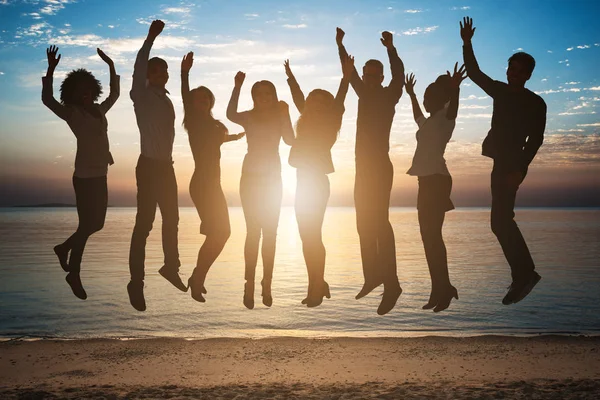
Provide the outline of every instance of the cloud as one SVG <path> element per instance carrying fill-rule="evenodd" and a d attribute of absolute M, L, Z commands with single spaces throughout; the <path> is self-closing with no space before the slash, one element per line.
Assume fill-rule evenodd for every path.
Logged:
<path fill-rule="evenodd" d="M 585 90 L 594 91 L 600 91 L 600 86 L 594 86 L 596 87 L 585 88 Z"/>
<path fill-rule="evenodd" d="M 162 12 L 166 14 L 179 14 L 177 13 L 185 14 L 190 12 L 192 10 L 188 7 L 169 7 L 162 9 Z"/>
<path fill-rule="evenodd" d="M 294 24 L 285 24 L 281 26 L 288 29 L 300 29 L 308 27 L 306 26 L 308 25 L 301 23 L 303 24 L 292 25 Z"/>
<path fill-rule="evenodd" d="M 585 45 L 572 46 L 566 49 L 567 51 L 571 51 L 575 49 L 588 49 L 592 47 L 592 45 L 584 44 Z M 596 43 L 595 45 L 597 45 Z"/>
<path fill-rule="evenodd" d="M 557 114 L 560 116 L 564 116 L 581 115 L 587 115 L 596 114 L 596 112 L 595 111 L 587 112 L 578 112 L 566 111 L 568 112 L 564 112 Z"/>
<path fill-rule="evenodd" d="M 581 124 L 577 124 L 577 126 L 582 127 L 600 127 L 600 122 L 595 122 L 597 123 Z"/>
<path fill-rule="evenodd" d="M 429 33 L 434 31 L 440 26 L 430 26 L 428 27 L 420 27 L 414 28 L 404 31 L 397 35 L 411 36 L 420 34 Z"/>
<path fill-rule="evenodd" d="M 247 19 L 255 19 L 260 17 L 260 15 L 256 13 L 248 13 L 243 16 Z"/>
<path fill-rule="evenodd" d="M 424 12 L 422 10 L 418 9 L 407 9 L 409 10 L 404 10 L 404 13 L 408 13 L 412 14 Z"/>
<path fill-rule="evenodd" d="M 59 11 L 65 8 L 65 4 L 73 3 L 77 0 L 45 0 L 46 5 L 39 10 L 40 13 L 48 15 L 54 15 Z"/>
<path fill-rule="evenodd" d="M 456 7 L 452 7 L 450 10 L 456 11 L 459 10 L 469 10 L 470 8 L 470 6 L 466 6 L 458 7 L 454 6 Z"/>

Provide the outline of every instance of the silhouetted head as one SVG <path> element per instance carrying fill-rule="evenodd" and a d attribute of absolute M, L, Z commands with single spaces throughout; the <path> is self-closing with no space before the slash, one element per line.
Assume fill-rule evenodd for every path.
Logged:
<path fill-rule="evenodd" d="M 509 85 L 519 86 L 520 87 L 524 86 L 526 81 L 529 80 L 535 67 L 535 59 L 527 53 L 523 52 L 519 52 L 512 55 L 508 60 L 507 78 Z"/>
<path fill-rule="evenodd" d="M 257 82 L 253 85 L 251 90 L 251 94 L 254 104 L 254 109 L 261 111 L 272 109 L 276 107 L 278 103 L 278 99 L 276 89 L 273 83 L 267 80 L 263 80 Z"/>
<path fill-rule="evenodd" d="M 90 105 L 96 102 L 99 97 L 102 93 L 102 87 L 100 81 L 95 78 L 94 75 L 85 69 L 78 69 L 69 72 L 63 81 L 60 88 L 60 96 L 61 102 L 65 105 Z"/>
<path fill-rule="evenodd" d="M 166 61 L 158 57 L 154 57 L 148 60 L 147 77 L 150 85 L 159 87 L 164 88 L 169 78 L 168 69 L 168 65 Z"/>
<path fill-rule="evenodd" d="M 384 70 L 383 65 L 379 60 L 371 59 L 366 62 L 363 68 L 363 74 L 362 78 L 364 83 L 368 86 L 381 86 L 384 78 L 383 72 Z"/>
<path fill-rule="evenodd" d="M 215 98 L 213 93 L 206 86 L 200 86 L 190 91 L 191 103 L 191 110 L 184 110 L 183 126 L 189 131 L 189 117 L 188 112 L 201 117 L 209 117 L 213 120 L 212 109 L 215 103 Z"/>
<path fill-rule="evenodd" d="M 334 142 L 341 127 L 341 113 L 336 109 L 335 98 L 330 92 L 320 89 L 315 89 L 309 93 L 302 113 L 296 125 L 297 137 L 300 138 L 314 139 L 318 141 L 322 138 L 325 139 L 324 135 L 329 135 L 333 137 L 329 138 Z M 325 141 L 330 143 L 330 140 Z"/>
<path fill-rule="evenodd" d="M 425 91 L 423 104 L 426 111 L 432 114 L 442 109 L 449 100 L 450 102 L 450 78 L 446 75 L 440 75 L 435 82 L 429 85 Z"/>

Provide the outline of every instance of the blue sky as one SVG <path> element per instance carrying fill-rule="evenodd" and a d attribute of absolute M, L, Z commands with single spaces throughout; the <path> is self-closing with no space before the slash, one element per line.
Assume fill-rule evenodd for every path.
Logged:
<path fill-rule="evenodd" d="M 55 93 L 64 74 L 73 68 L 88 67 L 108 88 L 108 71 L 94 51 L 99 46 L 114 59 L 122 81 L 121 97 L 108 115 L 110 144 L 116 163 L 108 172 L 112 204 L 132 204 L 134 193 L 134 165 L 139 152 L 139 136 L 129 95 L 133 60 L 147 32 L 149 22 L 158 17 L 166 22 L 166 29 L 156 42 L 153 53 L 168 60 L 171 78 L 167 86 L 177 108 L 174 158 L 183 204 L 187 204 L 186 189 L 194 166 L 185 131 L 181 128 L 182 112 L 179 90 L 179 66 L 181 57 L 190 49 L 196 53 L 190 84 L 210 86 L 216 96 L 215 117 L 222 119 L 233 133 L 242 129 L 224 118 L 236 70 L 248 73 L 239 108 L 251 108 L 249 89 L 254 80 L 269 79 L 275 83 L 280 98 L 292 103 L 282 64 L 287 57 L 304 91 L 321 88 L 336 92 L 340 74 L 334 38 L 336 25 L 346 29 L 346 46 L 360 67 L 369 58 L 381 59 L 387 67 L 386 53 L 378 38 L 382 30 L 394 31 L 394 41 L 408 73 L 413 71 L 418 79 L 416 90 L 419 99 L 428 83 L 462 59 L 458 22 L 465 14 L 472 17 L 477 28 L 473 43 L 482 70 L 495 79 L 505 80 L 506 59 L 520 48 L 536 57 L 537 65 L 528 87 L 541 95 L 548 103 L 548 120 L 545 143 L 531 168 L 520 198 L 522 204 L 561 204 L 600 203 L 599 181 L 600 163 L 600 30 L 596 27 L 600 3 L 592 1 L 203 1 L 0 0 L 0 190 L 4 193 L 0 205 L 72 200 L 71 177 L 76 143 L 67 126 L 43 106 L 40 101 L 41 79 L 46 67 L 45 48 L 51 44 L 59 45 L 62 59 L 56 73 Z M 457 126 L 445 157 L 455 182 L 453 198 L 460 204 L 485 204 L 489 195 L 488 183 L 491 161 L 480 155 L 480 143 L 489 128 L 493 102 L 467 79 L 463 84 Z M 394 204 L 410 204 L 414 199 L 416 180 L 406 175 L 415 146 L 415 129 L 408 97 L 403 95 L 398 105 L 391 137 L 391 154 L 395 169 Z M 349 93 L 341 136 L 333 151 L 337 172 L 331 176 L 333 203 L 351 204 L 356 95 Z M 231 204 L 236 204 L 240 168 L 245 149 L 245 140 L 223 145 L 223 185 Z M 281 144 L 286 200 L 291 200 L 295 183 L 294 170 L 285 165 L 289 149 Z M 299 115 L 292 109 L 293 122 Z"/>

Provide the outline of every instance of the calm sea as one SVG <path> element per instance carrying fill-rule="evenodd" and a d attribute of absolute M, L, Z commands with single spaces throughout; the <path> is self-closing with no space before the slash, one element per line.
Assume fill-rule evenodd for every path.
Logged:
<path fill-rule="evenodd" d="M 354 210 L 350 208 L 332 208 L 327 210 L 324 233 L 327 255 L 326 278 L 330 285 L 332 297 L 317 308 L 309 309 L 300 304 L 306 292 L 307 276 L 293 210 L 284 207 L 280 221 L 273 289 L 274 304 L 270 309 L 262 305 L 258 290 L 262 266 L 258 266 L 256 308 L 248 311 L 242 304 L 244 264 L 243 249 L 245 226 L 241 209 L 231 208 L 232 236 L 207 277 L 207 303 L 201 304 L 174 288 L 156 273 L 162 265 L 159 212 L 148 243 L 145 290 L 148 310 L 141 314 L 130 306 L 126 290 L 128 279 L 128 249 L 135 216 L 135 208 L 110 208 L 104 229 L 89 239 L 82 265 L 82 279 L 88 294 L 86 302 L 75 298 L 64 280 L 65 275 L 54 256 L 52 247 L 63 240 L 77 227 L 76 209 L 0 209 L 0 336 L 76 338 L 101 337 L 183 337 L 188 338 L 293 336 L 312 337 L 335 336 L 391 336 L 560 333 L 567 334 L 600 334 L 600 209 L 522 209 L 517 211 L 517 218 L 543 279 L 530 296 L 517 305 L 503 306 L 501 300 L 510 282 L 510 273 L 499 246 L 489 228 L 489 209 L 460 209 L 448 213 L 444 231 L 448 252 L 451 279 L 461 297 L 446 311 L 438 314 L 420 309 L 428 299 L 430 283 L 414 209 L 393 208 L 391 218 L 395 232 L 399 277 L 404 291 L 396 308 L 384 317 L 376 315 L 382 289 L 359 301 L 353 298 L 363 283 Z M 203 236 L 199 234 L 199 220 L 193 208 L 182 208 L 179 233 L 182 273 L 186 278 L 191 274 Z"/>

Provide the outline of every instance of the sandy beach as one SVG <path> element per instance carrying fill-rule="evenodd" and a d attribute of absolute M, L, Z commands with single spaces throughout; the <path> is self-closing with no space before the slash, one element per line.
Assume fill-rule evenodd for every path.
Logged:
<path fill-rule="evenodd" d="M 530 338 L 483 336 L 466 338 L 433 337 L 413 338 L 379 338 L 371 339 L 349 338 L 321 339 L 280 338 L 256 340 L 246 339 L 215 339 L 193 340 L 171 339 L 109 340 L 41 340 L 33 341 L 13 340 L 0 343 L 0 399 L 90 398 L 209 398 L 213 399 L 272 398 L 282 399 L 301 398 L 315 399 L 414 398 L 598 398 L 600 394 L 600 337 L 568 337 L 550 336 Z"/>

